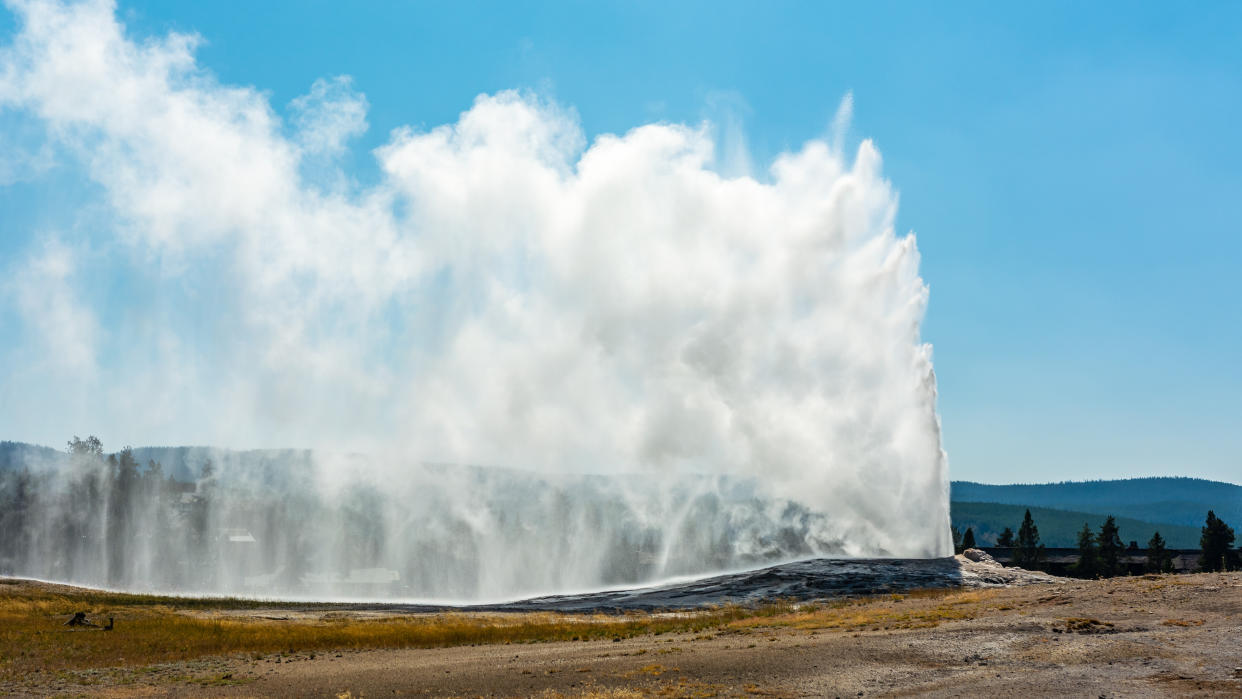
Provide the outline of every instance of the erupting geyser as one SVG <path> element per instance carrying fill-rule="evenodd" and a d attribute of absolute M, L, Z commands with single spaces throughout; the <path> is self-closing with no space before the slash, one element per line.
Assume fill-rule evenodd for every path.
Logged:
<path fill-rule="evenodd" d="M 311 446 L 311 452 L 168 451 L 163 470 L 194 486 L 140 487 L 100 457 L 33 459 L 0 473 L 7 510 L 0 572 L 134 588 L 266 594 L 379 594 L 426 598 L 478 599 L 648 581 L 818 555 L 928 557 L 949 554 L 946 462 L 940 444 L 930 349 L 918 335 L 927 297 L 913 236 L 894 235 L 896 195 L 881 176 L 879 152 L 867 141 L 850 157 L 825 139 L 777 157 L 763 177 L 724 177 L 715 170 L 712 128 L 659 123 L 587 141 L 572 112 L 515 91 L 482 96 L 453 125 L 398 129 L 375 153 L 379 168 L 366 184 L 344 172 L 345 143 L 365 130 L 366 101 L 344 77 L 320 81 L 281 116 L 259 90 L 221 85 L 195 64 L 192 36 L 133 42 L 106 3 L 18 5 L 20 32 L 0 56 L 0 110 L 29 133 L 43 134 L 42 153 L 81 175 L 77 188 L 90 223 L 49 232 L 8 265 L 5 309 L 17 318 L 3 377 L 0 423 L 13 439 L 55 430 L 148 442 Z"/>

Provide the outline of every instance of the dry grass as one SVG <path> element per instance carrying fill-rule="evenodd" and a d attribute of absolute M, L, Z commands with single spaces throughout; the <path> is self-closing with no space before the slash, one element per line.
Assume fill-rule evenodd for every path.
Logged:
<path fill-rule="evenodd" d="M 223 655 L 261 656 L 349 649 L 439 647 L 463 645 L 605 640 L 670 633 L 707 634 L 760 632 L 765 628 L 793 628 L 815 632 L 929 628 L 950 621 L 974 618 L 986 609 L 991 592 L 934 590 L 813 605 L 778 603 L 752 608 L 732 606 L 684 614 L 573 615 L 549 613 L 492 613 L 446 612 L 442 614 L 364 618 L 342 613 L 331 605 L 277 604 L 248 600 L 175 598 L 103 592 L 37 584 L 0 585 L 0 680 L 13 680 L 31 671 L 56 672 L 97 668 L 146 666 Z M 63 624 L 75 611 L 85 611 L 93 621 L 116 618 L 115 631 L 67 629 Z M 290 609 L 292 619 L 248 617 L 237 612 L 259 609 Z"/>
<path fill-rule="evenodd" d="M 290 653 L 347 649 L 428 647 L 556 641 L 616 640 L 641 635 L 680 632 L 697 633 L 755 617 L 774 617 L 794 609 L 790 604 L 773 604 L 758 608 L 726 607 L 686 614 L 571 615 L 548 613 L 481 614 L 464 612 L 363 619 L 331 613 L 331 605 L 284 605 L 294 609 L 322 608 L 325 613 L 317 618 L 294 620 L 205 617 L 185 610 L 279 608 L 269 602 L 175 598 L 90 591 L 35 585 L 0 585 L 0 680 L 12 680 L 34 670 L 51 671 L 158 664 L 216 655 Z M 97 623 L 115 616 L 116 629 L 112 631 L 67 628 L 63 624 L 75 611 L 84 611 Z"/>
<path fill-rule="evenodd" d="M 1206 622 L 1202 619 L 1166 619 L 1161 622 L 1162 625 L 1169 626 L 1186 627 L 1197 626 L 1201 626 Z"/>
<path fill-rule="evenodd" d="M 752 617 L 731 622 L 728 626 L 735 628 L 788 627 L 806 630 L 866 631 L 904 629 L 931 628 L 946 622 L 974 618 L 984 610 L 984 604 L 993 594 L 988 591 L 974 591 L 926 590 L 902 595 L 894 595 L 884 598 L 846 600 L 830 604 L 810 605 L 785 613 Z"/>
<path fill-rule="evenodd" d="M 737 695 L 724 685 L 680 677 L 675 680 L 660 680 L 641 687 L 604 687 L 588 685 L 570 694 L 549 690 L 533 695 L 539 699 L 634 699 L 656 697 L 664 697 L 674 699 L 703 699 L 725 695 L 732 696 Z M 748 687 L 746 693 L 773 696 L 791 696 L 786 694 L 769 693 L 756 687 L 754 692 Z"/>
<path fill-rule="evenodd" d="M 1092 633 L 1110 630 L 1114 628 L 1115 624 L 1111 622 L 1104 622 L 1094 618 L 1074 617 L 1063 619 L 1066 632 Z"/>

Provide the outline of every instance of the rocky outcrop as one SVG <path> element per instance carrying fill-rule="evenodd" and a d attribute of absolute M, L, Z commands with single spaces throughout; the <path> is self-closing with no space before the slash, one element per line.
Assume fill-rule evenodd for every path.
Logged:
<path fill-rule="evenodd" d="M 985 552 L 979 549 L 971 548 L 954 557 L 960 567 L 963 587 L 991 587 L 1039 584 L 1057 584 L 1061 579 L 1045 573 L 1013 567 L 1005 567 Z"/>

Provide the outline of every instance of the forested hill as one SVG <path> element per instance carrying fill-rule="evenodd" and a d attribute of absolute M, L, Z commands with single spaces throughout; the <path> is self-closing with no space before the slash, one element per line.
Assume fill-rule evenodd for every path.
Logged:
<path fill-rule="evenodd" d="M 1145 478 L 1038 484 L 992 485 L 963 481 L 953 481 L 951 488 L 951 499 L 955 502 L 992 503 L 1050 508 L 1131 518 L 1151 522 L 1161 522 L 1189 526 L 1202 526 L 1207 511 L 1212 510 L 1227 522 L 1242 522 L 1242 486 L 1224 482 L 1190 478 L 1155 477 Z"/>
<path fill-rule="evenodd" d="M 64 458 L 64 453 L 48 447 L 19 442 L 5 441 L 0 441 L 0 472 L 11 469 L 15 469 L 38 463 L 54 463 Z"/>
<path fill-rule="evenodd" d="M 194 446 L 190 447 L 133 447 L 134 458 L 144 464 L 151 460 L 161 463 L 165 472 L 181 480 L 194 480 L 200 476 L 204 465 L 210 461 L 217 465 L 230 464 L 235 468 L 247 471 L 254 475 L 287 469 L 305 469 L 309 464 L 313 454 L 310 450 L 296 449 L 264 449 L 239 451 L 209 447 Z"/>
<path fill-rule="evenodd" d="M 1098 532 L 1106 517 L 1102 514 L 1021 505 L 963 502 L 959 501 L 952 504 L 952 523 L 961 532 L 972 529 L 977 542 L 986 546 L 992 546 L 1003 529 L 1007 527 L 1014 531 L 1018 530 L 1025 511 L 1030 510 L 1040 536 L 1040 543 L 1049 547 L 1076 547 L 1079 533 L 1085 523 L 1093 531 Z M 1171 548 L 1190 549 L 1199 547 L 1201 526 L 1184 526 L 1165 522 L 1159 523 L 1118 516 L 1116 520 L 1124 544 L 1134 540 L 1140 547 L 1144 547 L 1154 533 L 1159 532 Z"/>
<path fill-rule="evenodd" d="M 1040 484 L 993 485 L 964 481 L 953 481 L 951 495 L 953 503 L 989 503 L 1026 507 L 1038 507 L 1128 518 L 1145 522 L 1200 528 L 1209 509 L 1235 527 L 1242 523 L 1242 486 L 1224 482 L 1190 478 L 1157 477 L 1145 478 Z M 257 477 L 261 474 L 303 470 L 312 458 L 308 450 L 267 450 L 237 451 L 204 447 L 139 447 L 133 449 L 133 456 L 144 468 L 148 461 L 160 462 L 165 475 L 188 483 L 197 479 L 208 462 Z M 49 447 L 3 440 L 0 444 L 0 473 L 10 469 L 41 466 L 54 468 L 68 461 L 65 452 Z M 976 507 L 970 511 L 980 517 L 984 512 Z M 995 523 L 1011 526 L 1010 518 Z M 959 505 L 954 509 L 965 513 Z"/>
<path fill-rule="evenodd" d="M 206 464 L 213 463 L 218 467 L 224 465 L 233 467 L 234 471 L 244 471 L 254 476 L 274 471 L 303 468 L 310 462 L 311 454 L 310 450 L 287 449 L 265 449 L 241 451 L 197 446 L 183 446 L 171 447 L 148 446 L 132 448 L 132 456 L 144 469 L 150 461 L 158 462 L 166 476 L 185 482 L 192 482 L 200 477 Z M 49 447 L 10 441 L 0 441 L 0 473 L 8 469 L 47 467 L 54 468 L 68 463 L 68 454 Z"/>

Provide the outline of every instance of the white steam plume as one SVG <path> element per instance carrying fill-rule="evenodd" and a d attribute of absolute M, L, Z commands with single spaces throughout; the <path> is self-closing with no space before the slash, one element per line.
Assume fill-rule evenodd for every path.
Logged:
<path fill-rule="evenodd" d="M 847 95 L 828 141 L 814 140 L 775 159 L 764 179 L 720 176 L 708 126 L 650 125 L 587 142 L 573 112 L 517 91 L 481 96 L 455 123 L 424 131 L 401 128 L 375 153 L 383 176 L 367 188 L 306 175 L 307 166 L 326 167 L 366 125 L 366 100 L 345 77 L 317 83 L 293 104 L 287 125 L 258 90 L 220 84 L 194 62 L 195 38 L 176 34 L 143 43 L 128 38 L 110 3 L 16 2 L 21 31 L 0 54 L 0 107 L 35 123 L 62 157 L 83 165 L 114 217 L 94 224 L 109 258 L 86 261 L 120 266 L 152 292 L 115 305 L 53 289 L 47 308 L 68 324 L 86 318 L 67 363 L 76 367 L 110 363 L 90 407 L 63 416 L 51 402 L 0 406 L 0 424 L 31 425 L 17 411 L 45 410 L 38 420 L 75 419 L 64 432 L 95 428 L 121 439 L 248 446 L 283 444 L 372 453 L 397 480 L 408 464 L 429 461 L 507 466 L 546 473 L 701 474 L 755 481 L 773 502 L 793 501 L 824 517 L 817 536 L 851 555 L 931 556 L 948 554 L 946 462 L 940 444 L 931 349 L 918 336 L 927 298 L 914 237 L 893 234 L 897 196 L 881 174 L 879 152 L 865 140 L 850 161 L 839 145 L 853 104 Z M 27 287 L 5 297 L 30 319 L 19 342 L 30 342 L 47 325 Z M 47 363 L 33 379 L 67 393 L 84 390 L 59 364 Z M 65 277 L 43 246 L 32 253 L 38 274 Z"/>

